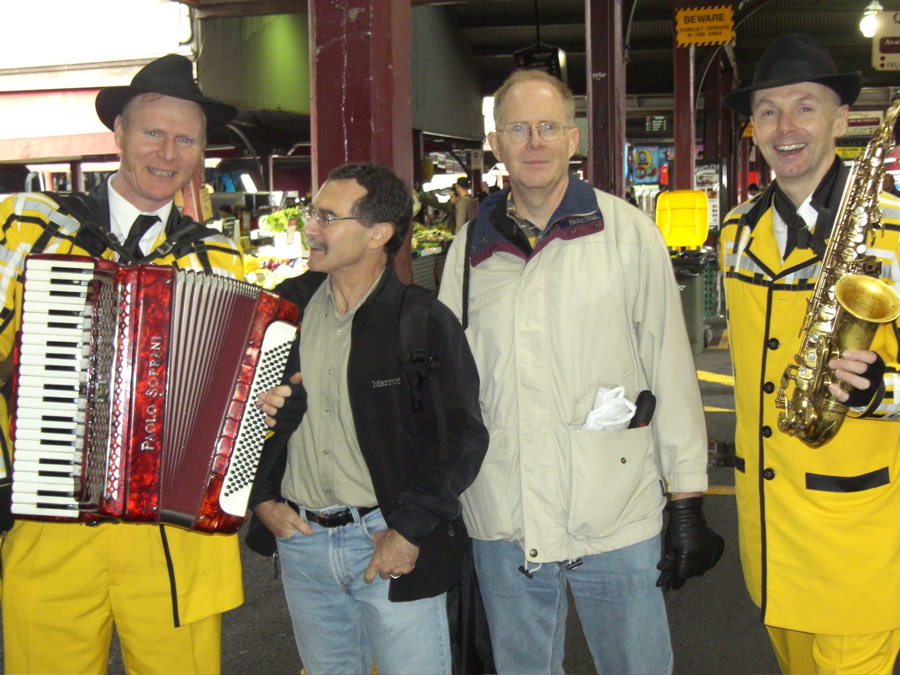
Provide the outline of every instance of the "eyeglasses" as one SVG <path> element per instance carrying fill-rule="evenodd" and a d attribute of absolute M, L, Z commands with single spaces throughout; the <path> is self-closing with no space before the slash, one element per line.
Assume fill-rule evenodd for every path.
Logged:
<path fill-rule="evenodd" d="M 532 130 L 537 130 L 541 139 L 548 142 L 555 142 L 560 140 L 567 129 L 574 128 L 568 126 L 550 122 L 543 122 L 536 126 L 532 126 L 522 123 L 515 123 L 509 124 L 498 131 L 503 133 L 508 141 L 512 143 L 522 143 L 526 141 L 530 138 Z"/>
<path fill-rule="evenodd" d="M 303 207 L 302 212 L 307 222 L 312 219 L 316 220 L 321 228 L 327 228 L 333 221 L 350 220 L 357 220 L 353 217 L 339 217 L 319 211 L 313 205 Z"/>

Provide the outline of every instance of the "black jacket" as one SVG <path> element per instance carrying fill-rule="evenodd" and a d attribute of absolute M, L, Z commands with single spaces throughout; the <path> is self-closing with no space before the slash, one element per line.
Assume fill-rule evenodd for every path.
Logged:
<path fill-rule="evenodd" d="M 418 389 L 423 403 L 421 411 L 414 412 L 412 391 L 398 350 L 400 307 L 404 286 L 390 269 L 353 317 L 348 373 L 349 397 L 358 440 L 372 479 L 378 503 L 389 526 L 421 549 L 414 571 L 391 581 L 389 598 L 397 602 L 435 596 L 458 583 L 466 537 L 458 496 L 474 481 L 488 447 L 488 435 L 481 418 L 477 369 L 461 326 L 453 314 L 437 300 L 432 301 L 427 334 L 427 349 L 435 365 L 430 376 L 438 378 L 448 437 L 446 457 L 440 457 L 436 412 L 429 385 Z M 250 501 L 250 507 L 271 499 L 281 499 L 280 486 L 286 465 L 288 433 L 273 435 L 265 444 Z M 283 283 L 275 290 L 303 308 L 325 276 L 306 274 Z M 300 371 L 299 349 L 293 348 L 285 375 Z"/>

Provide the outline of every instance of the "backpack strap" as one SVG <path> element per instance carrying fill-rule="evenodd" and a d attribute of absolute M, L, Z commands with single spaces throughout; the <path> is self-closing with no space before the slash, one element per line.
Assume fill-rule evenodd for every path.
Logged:
<path fill-rule="evenodd" d="M 115 251 L 121 260 L 134 264 L 136 260 L 130 254 L 126 252 L 117 238 L 110 232 L 102 214 L 98 213 L 92 200 L 86 195 L 76 192 L 64 195 L 52 192 L 43 192 L 57 203 L 59 212 L 73 217 L 79 222 L 80 226 L 73 240 L 73 245 L 86 251 L 94 257 L 101 257 L 107 249 Z M 34 252 L 43 251 L 47 244 L 48 240 L 39 240 L 33 247 Z"/>
<path fill-rule="evenodd" d="M 215 233 L 215 231 L 195 221 L 188 216 L 183 216 L 180 221 L 176 230 L 166 238 L 167 239 L 139 262 L 145 264 L 166 256 L 173 252 L 176 257 L 183 255 L 182 247 L 189 247 L 193 245 L 193 252 L 196 253 L 206 273 L 212 273 L 212 268 L 205 247 L 199 242 Z"/>
<path fill-rule="evenodd" d="M 472 240 L 475 227 L 476 219 L 474 218 L 468 222 L 466 229 L 466 249 L 464 253 L 464 264 L 462 290 L 462 311 L 461 324 L 464 331 L 468 328 L 469 294 L 471 262 L 471 257 L 473 250 L 473 245 Z"/>
<path fill-rule="evenodd" d="M 431 304 L 434 298 L 433 292 L 417 286 L 409 285 L 404 288 L 400 311 L 399 326 L 399 353 L 411 395 L 414 414 L 419 412 L 424 408 L 420 390 L 427 380 L 430 384 L 431 398 L 435 413 L 439 442 L 439 458 L 443 461 L 449 458 L 447 424 L 439 383 L 433 372 L 440 366 L 439 357 L 428 353 L 427 334 Z"/>

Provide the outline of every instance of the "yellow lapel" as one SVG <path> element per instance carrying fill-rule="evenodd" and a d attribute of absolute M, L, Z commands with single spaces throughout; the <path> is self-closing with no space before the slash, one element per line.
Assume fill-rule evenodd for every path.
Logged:
<path fill-rule="evenodd" d="M 772 272 L 773 276 L 777 277 L 782 270 L 791 269 L 809 264 L 815 259 L 815 253 L 810 249 L 803 249 L 795 248 L 789 255 L 786 260 L 782 260 L 782 253 L 774 234 L 773 209 L 769 208 L 760 218 L 753 231 L 752 240 L 749 245 L 748 250 L 763 266 Z"/>
<path fill-rule="evenodd" d="M 769 208 L 763 213 L 753 229 L 752 238 L 747 249 L 748 253 L 755 257 L 762 266 L 774 273 L 781 269 L 782 265 L 781 252 L 774 234 L 773 209 Z"/>

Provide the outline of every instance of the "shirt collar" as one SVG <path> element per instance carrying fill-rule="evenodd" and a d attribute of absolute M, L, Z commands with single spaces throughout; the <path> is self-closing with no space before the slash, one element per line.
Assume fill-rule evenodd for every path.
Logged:
<path fill-rule="evenodd" d="M 507 216 L 515 222 L 533 248 L 543 233 L 539 228 L 528 220 L 520 216 L 517 212 L 511 189 L 507 197 L 506 208 Z M 549 223 L 546 230 L 550 230 L 553 224 Z"/>
<path fill-rule="evenodd" d="M 569 172 L 566 191 L 561 201 L 550 218 L 546 227 L 542 230 L 526 219 L 521 217 L 516 211 L 511 188 L 507 197 L 506 213 L 516 223 L 526 236 L 533 248 L 538 240 L 546 238 L 555 228 L 560 220 L 569 216 L 591 213 L 597 210 L 596 198 L 592 188 Z"/>
<path fill-rule="evenodd" d="M 368 290 L 364 294 L 357 303 L 340 318 L 341 322 L 345 320 L 349 317 L 353 316 L 356 312 L 374 291 L 383 278 L 387 269 L 386 265 Z M 325 287 L 326 300 L 329 308 L 335 317 L 337 317 L 337 313 L 335 309 L 335 302 L 329 278 L 324 285 Z"/>
<path fill-rule="evenodd" d="M 122 241 L 126 239 L 132 225 L 137 217 L 142 214 L 149 215 L 157 215 L 160 219 L 160 223 L 156 224 L 148 232 L 148 236 L 152 231 L 154 239 L 160 229 L 165 227 L 172 209 L 174 201 L 172 200 L 159 209 L 149 212 L 143 212 L 129 202 L 115 190 L 112 180 L 116 173 L 108 179 L 108 189 L 111 231 Z"/>

